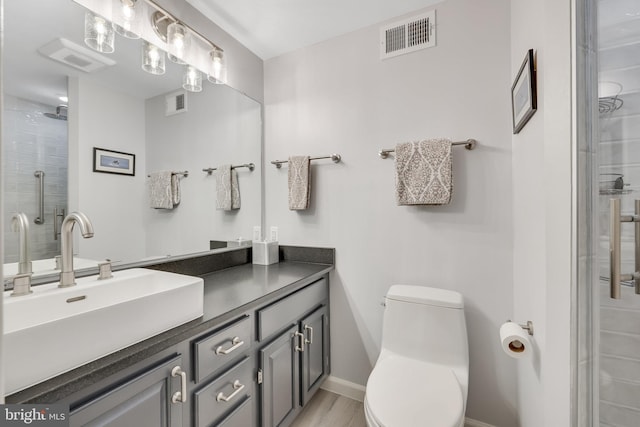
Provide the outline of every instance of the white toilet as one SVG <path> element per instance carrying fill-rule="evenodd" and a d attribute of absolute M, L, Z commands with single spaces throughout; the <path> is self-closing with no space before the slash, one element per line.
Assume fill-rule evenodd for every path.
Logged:
<path fill-rule="evenodd" d="M 453 291 L 419 286 L 393 285 L 386 294 L 386 305 L 384 314 L 381 352 L 367 383 L 364 407 L 368 427 L 463 427 L 468 385 L 468 345 L 462 295 Z"/>

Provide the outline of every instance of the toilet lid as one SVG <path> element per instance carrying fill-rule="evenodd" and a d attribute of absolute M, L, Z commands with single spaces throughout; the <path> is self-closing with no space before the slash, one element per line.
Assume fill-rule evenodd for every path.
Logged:
<path fill-rule="evenodd" d="M 366 399 L 370 413 L 379 425 L 390 427 L 413 427 L 417 426 L 426 427 L 459 427 L 462 421 L 464 408 L 462 393 L 459 383 L 453 371 L 449 368 L 394 355 L 378 362 L 368 380 L 366 390 Z"/>

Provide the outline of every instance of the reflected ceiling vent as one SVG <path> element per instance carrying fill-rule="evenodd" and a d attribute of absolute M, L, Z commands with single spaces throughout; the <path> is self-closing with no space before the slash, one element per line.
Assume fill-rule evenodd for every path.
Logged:
<path fill-rule="evenodd" d="M 165 115 L 168 116 L 186 112 L 187 110 L 187 104 L 186 91 L 181 90 L 165 95 Z"/>
<path fill-rule="evenodd" d="M 82 46 L 76 44 L 66 39 L 60 38 L 54 40 L 38 49 L 41 54 L 52 59 L 87 73 L 91 73 L 106 67 L 116 65 L 115 61 Z"/>
<path fill-rule="evenodd" d="M 436 14 L 434 10 L 412 17 L 387 25 L 381 28 L 380 33 L 380 55 L 381 59 L 389 58 L 427 48 L 436 46 Z"/>

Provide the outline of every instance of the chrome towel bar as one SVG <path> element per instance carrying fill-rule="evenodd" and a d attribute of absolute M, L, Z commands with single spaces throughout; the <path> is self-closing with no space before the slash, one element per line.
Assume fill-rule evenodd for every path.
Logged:
<path fill-rule="evenodd" d="M 231 169 L 243 168 L 245 167 L 252 171 L 256 168 L 254 163 L 247 163 L 245 164 L 237 165 L 233 165 L 232 164 Z M 203 172 L 207 172 L 207 174 L 211 175 L 213 171 L 217 170 L 217 168 L 203 168 L 202 170 Z"/>
<path fill-rule="evenodd" d="M 331 159 L 334 163 L 339 163 L 341 160 L 341 155 L 335 153 L 328 156 L 312 157 L 311 156 L 310 160 Z M 288 160 L 275 160 L 270 162 L 273 164 L 278 168 L 282 168 L 281 167 L 283 163 L 288 163 Z"/>
<path fill-rule="evenodd" d="M 186 178 L 187 177 L 188 177 L 189 172 L 187 171 L 174 171 L 173 170 L 172 175 L 178 175 Z M 147 177 L 150 177 L 152 175 L 147 175 Z"/>
<path fill-rule="evenodd" d="M 452 142 L 453 147 L 454 146 L 459 146 L 463 145 L 467 150 L 472 150 L 476 147 L 477 143 L 477 140 L 473 139 L 467 139 L 466 141 L 462 141 Z M 395 151 L 395 149 L 381 149 L 378 154 L 382 159 L 386 159 L 390 153 L 396 152 Z"/>

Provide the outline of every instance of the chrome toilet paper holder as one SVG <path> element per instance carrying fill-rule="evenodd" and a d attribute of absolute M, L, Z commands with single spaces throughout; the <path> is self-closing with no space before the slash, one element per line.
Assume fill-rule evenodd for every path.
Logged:
<path fill-rule="evenodd" d="M 526 324 L 524 324 L 518 323 L 518 324 L 522 329 L 527 330 L 529 335 L 533 336 L 534 334 L 533 325 L 532 321 L 527 321 Z M 511 322 L 512 321 L 508 319 L 507 322 Z"/>

